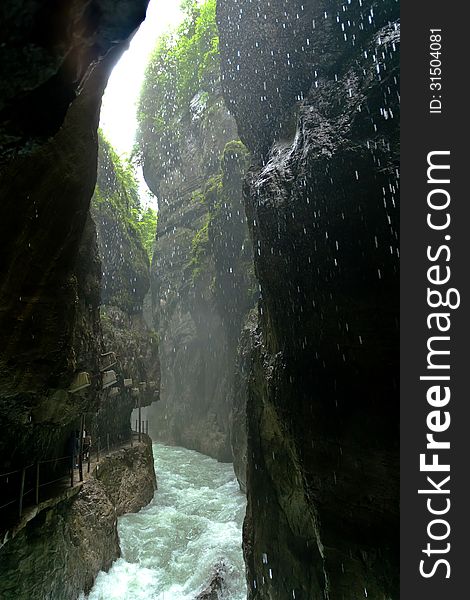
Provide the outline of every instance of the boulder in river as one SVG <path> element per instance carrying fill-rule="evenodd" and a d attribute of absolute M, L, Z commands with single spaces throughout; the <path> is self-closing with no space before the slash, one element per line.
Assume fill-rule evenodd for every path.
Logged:
<path fill-rule="evenodd" d="M 209 584 L 194 600 L 221 600 L 223 592 L 225 588 L 226 568 L 223 560 L 215 565 L 213 573 L 211 580 Z"/>

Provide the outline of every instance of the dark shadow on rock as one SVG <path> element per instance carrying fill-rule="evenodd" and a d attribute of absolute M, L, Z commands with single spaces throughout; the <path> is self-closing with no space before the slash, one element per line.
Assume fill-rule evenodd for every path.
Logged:
<path fill-rule="evenodd" d="M 194 600 L 222 600 L 223 594 L 225 587 L 226 571 L 226 567 L 223 561 L 221 561 L 215 566 L 213 574 L 210 582 L 206 589 L 201 592 Z"/>

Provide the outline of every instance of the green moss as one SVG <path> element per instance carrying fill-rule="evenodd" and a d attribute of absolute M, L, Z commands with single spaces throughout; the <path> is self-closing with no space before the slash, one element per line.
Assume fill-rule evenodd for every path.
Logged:
<path fill-rule="evenodd" d="M 140 206 L 140 202 L 137 182 L 133 165 L 127 160 L 121 159 L 101 130 L 99 130 L 99 152 L 98 161 L 102 168 L 101 173 L 98 174 L 97 188 L 101 198 L 111 202 L 111 196 L 115 196 L 113 202 L 118 209 L 128 211 L 139 210 Z"/>
<path fill-rule="evenodd" d="M 199 189 L 192 193 L 191 198 L 192 202 L 203 204 L 205 204 L 206 199 L 204 193 Z"/>
<path fill-rule="evenodd" d="M 154 252 L 156 237 L 157 224 L 158 216 L 155 210 L 148 206 L 139 216 L 138 220 L 135 223 L 144 247 L 150 259 L 152 259 Z"/>
<path fill-rule="evenodd" d="M 226 144 L 221 159 L 221 169 L 224 181 L 237 178 L 238 177 L 242 177 L 249 167 L 251 158 L 249 150 L 246 147 L 240 140 L 232 140 Z"/>
<path fill-rule="evenodd" d="M 204 187 L 193 193 L 192 200 L 204 204 L 207 209 L 206 220 L 202 228 L 197 231 L 192 242 L 192 256 L 189 266 L 193 283 L 196 283 L 203 274 L 208 265 L 207 260 L 212 251 L 211 241 L 215 231 L 222 231 L 229 218 L 227 214 L 231 211 L 232 202 L 230 197 L 229 182 L 234 180 L 240 182 L 250 163 L 250 154 L 248 150 L 240 140 L 231 140 L 225 147 L 220 162 L 220 173 L 209 178 Z M 216 281 L 214 280 L 212 285 L 215 290 Z M 236 191 L 239 195 L 239 184 Z"/>
<path fill-rule="evenodd" d="M 137 181 L 133 165 L 129 162 L 120 158 L 100 129 L 99 134 L 99 161 L 100 168 L 92 202 L 96 209 L 101 213 L 108 212 L 123 223 L 131 236 L 136 238 L 137 242 L 143 246 L 149 258 L 152 258 L 154 247 L 157 224 L 157 212 L 150 207 L 143 208 L 140 201 Z"/>
<path fill-rule="evenodd" d="M 204 203 L 208 208 L 211 213 L 214 209 L 219 203 L 223 188 L 222 176 L 219 174 L 208 179 L 204 187 L 203 193 L 204 199 Z"/>
<path fill-rule="evenodd" d="M 191 100 L 199 93 L 198 102 L 205 106 L 210 100 L 210 93 L 213 89 L 214 83 L 219 77 L 219 42 L 216 21 L 216 0 L 205 0 L 202 4 L 195 0 L 187 0 L 182 5 L 187 17 L 175 32 L 162 36 L 158 41 L 147 67 L 138 107 L 138 130 L 135 154 L 140 161 L 144 155 L 154 152 L 155 144 L 151 142 L 157 135 L 160 139 L 160 148 L 174 148 L 176 129 L 173 125 L 173 120 L 183 113 L 189 113 Z"/>
<path fill-rule="evenodd" d="M 223 163 L 227 160 L 241 159 L 245 161 L 249 159 L 250 153 L 246 146 L 239 140 L 232 140 L 226 144 L 223 154 L 222 159 L 222 169 L 223 167 Z"/>
<path fill-rule="evenodd" d="M 210 213 L 207 213 L 205 222 L 202 227 L 195 234 L 192 241 L 192 250 L 191 259 L 189 266 L 193 283 L 196 283 L 203 273 L 204 271 L 204 263 L 209 253 L 210 247 L 209 233 Z"/>
<path fill-rule="evenodd" d="M 206 222 L 201 229 L 199 229 L 193 239 L 192 246 L 193 255 L 197 257 L 205 253 L 207 249 L 209 242 L 208 231 L 209 221 L 209 217 Z"/>

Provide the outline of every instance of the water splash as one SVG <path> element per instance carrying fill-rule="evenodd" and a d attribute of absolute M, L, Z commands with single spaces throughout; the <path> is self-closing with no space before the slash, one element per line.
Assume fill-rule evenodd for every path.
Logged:
<path fill-rule="evenodd" d="M 223 464 L 193 451 L 154 444 L 153 448 L 159 488 L 150 504 L 138 513 L 126 515 L 119 519 L 118 527 L 123 557 L 115 562 L 108 573 L 100 573 L 87 600 L 192 600 L 208 584 L 215 564 L 222 559 L 227 567 L 227 600 L 246 600 L 245 574 L 241 545 L 241 530 L 246 504 L 245 497 L 240 492 L 231 465 Z"/>

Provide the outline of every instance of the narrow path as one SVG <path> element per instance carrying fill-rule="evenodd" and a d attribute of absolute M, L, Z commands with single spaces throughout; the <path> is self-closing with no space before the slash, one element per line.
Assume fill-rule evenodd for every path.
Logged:
<path fill-rule="evenodd" d="M 74 483 L 72 487 L 70 474 L 65 475 L 56 481 L 43 484 L 40 488 L 39 503 L 35 504 L 33 494 L 29 494 L 24 496 L 22 516 L 18 518 L 18 504 L 12 505 L 1 512 L 0 542 L 0 548 L 8 541 L 14 537 L 33 519 L 44 510 L 60 503 L 78 494 L 83 485 L 93 477 L 97 466 L 107 457 L 123 449 L 132 447 L 144 442 L 139 442 L 137 433 L 132 432 L 133 436 L 132 440 L 111 446 L 109 450 L 100 448 L 99 457 L 96 448 L 91 454 L 89 471 L 87 463 L 83 463 L 83 481 L 79 481 L 79 469 L 74 467 Z M 145 434 L 141 434 L 143 439 L 148 438 Z"/>

